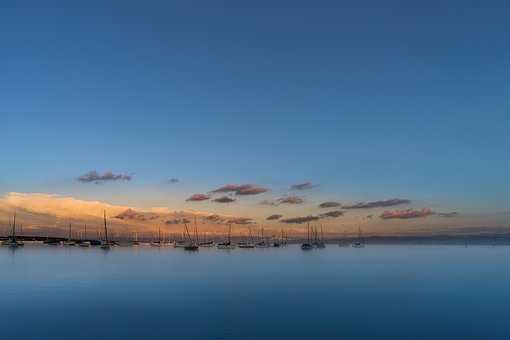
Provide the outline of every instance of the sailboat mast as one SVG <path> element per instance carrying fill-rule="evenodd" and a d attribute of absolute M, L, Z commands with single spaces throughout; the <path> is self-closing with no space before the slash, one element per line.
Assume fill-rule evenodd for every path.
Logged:
<path fill-rule="evenodd" d="M 106 214 L 104 210 L 104 222 L 105 236 L 105 240 L 107 244 L 108 242 L 108 234 L 107 229 L 106 218 Z"/>
<path fill-rule="evenodd" d="M 71 223 L 69 223 L 68 238 L 69 242 L 71 239 Z"/>
<path fill-rule="evenodd" d="M 12 237 L 15 238 L 16 230 L 16 213 L 14 213 L 14 218 L 12 228 Z"/>
<path fill-rule="evenodd" d="M 186 235 L 187 235 L 189 240 L 191 241 L 191 237 L 187 226 L 187 223 L 184 223 Z"/>
<path fill-rule="evenodd" d="M 196 216 L 194 218 L 194 224 L 195 240 L 198 245 L 199 240 L 198 239 L 198 231 L 197 227 Z"/>

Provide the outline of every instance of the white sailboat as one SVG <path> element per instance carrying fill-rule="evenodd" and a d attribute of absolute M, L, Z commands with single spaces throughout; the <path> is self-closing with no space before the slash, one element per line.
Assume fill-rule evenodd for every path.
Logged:
<path fill-rule="evenodd" d="M 255 247 L 258 248 L 269 248 L 270 246 L 269 241 L 268 243 L 264 236 L 264 229 L 262 226 L 261 231 L 261 240 L 259 242 L 255 243 Z"/>
<path fill-rule="evenodd" d="M 223 242 L 217 244 L 217 249 L 229 250 L 234 249 L 235 249 L 235 245 L 232 244 L 231 239 L 231 224 L 227 224 L 229 228 L 227 241 Z"/>
<path fill-rule="evenodd" d="M 352 243 L 352 247 L 357 248 L 361 248 L 365 247 L 365 243 L 363 237 L 362 239 L 362 235 L 361 226 L 359 226 L 358 235 L 358 239 L 356 240 Z"/>
<path fill-rule="evenodd" d="M 203 241 L 202 241 L 198 243 L 199 247 L 205 247 L 207 248 L 214 247 L 214 242 L 213 240 L 209 240 L 207 239 L 207 235 L 205 232 L 203 235 Z"/>
<path fill-rule="evenodd" d="M 197 251 L 199 250 L 198 241 L 198 232 L 196 222 L 196 218 L 195 216 L 194 229 L 195 239 L 193 240 L 189 232 L 186 222 L 184 222 L 185 227 L 187 235 L 189 240 L 186 245 L 185 244 L 184 250 L 191 251 Z"/>
<path fill-rule="evenodd" d="M 159 226 L 158 231 L 158 240 L 156 241 L 152 241 L 150 244 L 151 246 L 156 247 L 160 247 L 162 246 L 161 235 L 161 229 Z"/>
<path fill-rule="evenodd" d="M 311 250 L 313 249 L 313 245 L 311 242 L 311 237 L 310 226 L 308 222 L 307 227 L 307 242 L 302 243 L 301 248 L 303 250 Z"/>
<path fill-rule="evenodd" d="M 244 241 L 238 242 L 238 248 L 245 249 L 250 249 L 255 247 L 253 240 L 251 229 L 252 228 L 248 227 L 249 231 L 249 237 L 248 239 Z"/>
<path fill-rule="evenodd" d="M 79 244 L 80 247 L 90 247 L 91 244 L 90 241 L 87 241 L 87 226 L 85 223 L 84 230 L 84 236 L 83 238 L 83 233 Z"/>
<path fill-rule="evenodd" d="M 69 224 L 68 239 L 65 241 L 63 243 L 64 246 L 75 246 L 75 241 L 72 241 L 71 238 L 72 233 L 71 230 L 72 227 L 70 222 Z"/>
<path fill-rule="evenodd" d="M 320 230 L 320 238 L 318 232 L 317 227 L 315 227 L 315 240 L 314 244 L 316 248 L 325 248 L 326 246 L 324 242 L 323 233 L 323 228 L 321 223 Z"/>
<path fill-rule="evenodd" d="M 14 215 L 14 219 L 12 225 L 11 236 L 9 236 L 7 240 L 2 241 L 2 245 L 11 247 L 12 248 L 16 248 L 22 246 L 24 246 L 24 243 L 20 241 L 16 240 L 16 212 Z M 10 218 L 9 220 L 9 225 L 10 223 Z"/>

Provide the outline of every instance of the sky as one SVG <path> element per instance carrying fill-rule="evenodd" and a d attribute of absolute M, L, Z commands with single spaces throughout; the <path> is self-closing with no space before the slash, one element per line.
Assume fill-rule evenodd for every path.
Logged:
<path fill-rule="evenodd" d="M 344 210 L 345 215 L 328 223 L 353 222 L 372 214 L 379 231 L 394 228 L 380 217 L 385 211 L 430 209 L 434 214 L 416 217 L 422 225 L 510 225 L 500 215 L 508 212 L 509 172 L 510 47 L 510 3 L 503 1 L 261 1 L 246 3 L 235 1 L 100 1 L 3 1 L 0 7 L 0 110 L 3 137 L 0 146 L 0 198 L 6 206 L 19 194 L 40 199 L 35 193 L 150 211 L 157 206 L 175 210 L 195 210 L 263 220 L 271 214 L 284 214 L 283 218 L 321 215 L 318 204 L 331 200 L 347 206 L 362 202 L 377 202 L 396 198 L 411 201 L 400 205 Z M 217 195 L 200 202 L 185 200 L 194 194 L 206 194 L 227 184 L 249 184 L 269 191 L 253 195 L 228 194 L 237 201 L 228 203 L 211 202 Z M 91 171 L 120 175 L 119 179 L 78 181 Z M 289 196 L 303 198 L 303 203 L 280 204 L 278 200 Z M 289 190 L 294 184 L 312 183 L 308 190 Z M 416 224 L 415 218 L 397 219 L 403 226 Z M 443 219 L 435 213 L 458 212 L 458 216 Z"/>

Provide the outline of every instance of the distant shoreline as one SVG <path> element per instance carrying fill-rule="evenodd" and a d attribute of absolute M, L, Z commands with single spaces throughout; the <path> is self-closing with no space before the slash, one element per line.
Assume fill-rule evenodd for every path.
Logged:
<path fill-rule="evenodd" d="M 465 235 L 422 235 L 404 236 L 400 235 L 390 236 L 367 236 L 361 237 L 366 244 L 408 244 L 421 245 L 431 244 L 440 245 L 440 244 L 449 245 L 510 245 L 510 233 L 501 233 L 499 234 L 487 234 Z M 331 237 L 323 239 L 326 244 L 350 245 L 353 241 L 360 240 L 356 237 Z M 42 242 L 48 239 L 63 241 L 68 238 L 62 237 L 30 236 L 17 236 L 17 239 L 25 241 L 37 241 Z M 288 244 L 300 244 L 306 240 L 303 238 L 288 239 Z M 234 243 L 245 240 L 245 238 L 237 237 L 231 237 Z M 120 237 L 117 241 L 124 242 L 128 242 L 131 240 Z M 212 238 L 213 241 L 220 242 L 224 238 Z M 7 236 L 0 236 L 0 240 L 4 240 L 8 238 Z M 150 242 L 151 240 L 140 239 L 140 242 Z M 79 242 L 79 239 L 74 240 Z"/>

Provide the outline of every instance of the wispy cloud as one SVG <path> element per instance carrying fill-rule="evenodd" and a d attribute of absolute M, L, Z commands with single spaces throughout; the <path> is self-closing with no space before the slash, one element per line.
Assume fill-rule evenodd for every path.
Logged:
<path fill-rule="evenodd" d="M 304 201 L 304 199 L 300 197 L 296 196 L 289 196 L 285 197 L 278 199 L 278 203 L 281 204 L 302 204 Z"/>
<path fill-rule="evenodd" d="M 283 216 L 279 214 L 274 214 L 269 216 L 265 219 L 268 220 L 277 220 L 281 218 Z"/>
<path fill-rule="evenodd" d="M 296 196 L 284 196 L 286 197 L 279 198 L 275 200 L 264 200 L 260 202 L 261 205 L 278 206 L 282 204 L 300 204 L 304 203 L 304 199 L 300 197 Z"/>
<path fill-rule="evenodd" d="M 321 219 L 317 216 L 313 216 L 309 215 L 311 216 L 296 217 L 292 218 L 283 219 L 279 220 L 284 223 L 293 224 L 299 224 L 314 221 Z"/>
<path fill-rule="evenodd" d="M 193 195 L 189 197 L 189 198 L 185 200 L 188 201 L 194 202 L 207 200 L 211 197 L 210 196 L 205 194 L 193 194 Z"/>
<path fill-rule="evenodd" d="M 291 190 L 306 190 L 314 188 L 318 186 L 318 185 L 310 183 L 311 182 L 305 182 L 303 183 L 295 184 L 290 187 Z"/>
<path fill-rule="evenodd" d="M 113 217 L 117 219 L 128 220 L 144 221 L 157 219 L 159 217 L 158 214 L 153 213 L 149 212 L 139 212 L 130 208 L 115 216 Z"/>
<path fill-rule="evenodd" d="M 333 210 L 335 211 L 331 211 L 324 213 L 323 213 L 319 216 L 324 218 L 327 217 L 336 218 L 344 215 L 344 212 L 340 210 Z"/>
<path fill-rule="evenodd" d="M 412 209 L 400 210 L 388 211 L 384 211 L 380 216 L 381 219 L 407 219 L 420 218 L 432 215 L 435 213 L 430 209 L 428 208 L 423 208 L 425 209 L 418 210 Z"/>
<path fill-rule="evenodd" d="M 236 194 L 237 195 L 255 195 L 267 192 L 269 189 L 263 187 L 257 186 L 250 184 L 244 184 L 240 185 L 232 184 L 228 184 L 226 185 L 211 191 L 210 193 L 214 194 L 217 193 L 227 193 L 231 192 Z"/>
<path fill-rule="evenodd" d="M 251 224 L 255 222 L 250 218 L 238 217 L 234 218 L 232 218 L 227 221 L 228 223 L 237 224 Z"/>
<path fill-rule="evenodd" d="M 449 218 L 458 216 L 458 213 L 456 212 L 449 212 L 445 213 L 441 212 L 435 212 L 434 214 L 441 217 L 445 217 Z"/>
<path fill-rule="evenodd" d="M 212 200 L 213 202 L 222 203 L 229 203 L 234 202 L 237 200 L 228 196 L 223 196 Z"/>
<path fill-rule="evenodd" d="M 319 205 L 320 208 L 326 208 L 341 207 L 341 203 L 332 201 L 328 201 L 320 204 Z"/>
<path fill-rule="evenodd" d="M 84 183 L 90 183 L 92 182 L 97 184 L 102 183 L 108 181 L 129 181 L 132 179 L 132 175 L 119 174 L 115 174 L 110 171 L 100 174 L 97 171 L 93 170 L 87 173 L 76 178 L 77 181 Z"/>
<path fill-rule="evenodd" d="M 179 179 L 175 178 L 171 178 L 167 181 L 170 183 L 174 184 L 179 182 Z"/>
<path fill-rule="evenodd" d="M 216 214 L 212 214 L 205 217 L 205 220 L 212 222 L 222 222 L 226 220 L 222 217 Z"/>
<path fill-rule="evenodd" d="M 373 208 L 386 207 L 400 205 L 404 204 L 408 204 L 412 201 L 405 199 L 393 198 L 395 199 L 382 200 L 378 201 L 366 202 L 357 203 L 352 205 L 343 206 L 344 209 L 366 209 Z"/>

